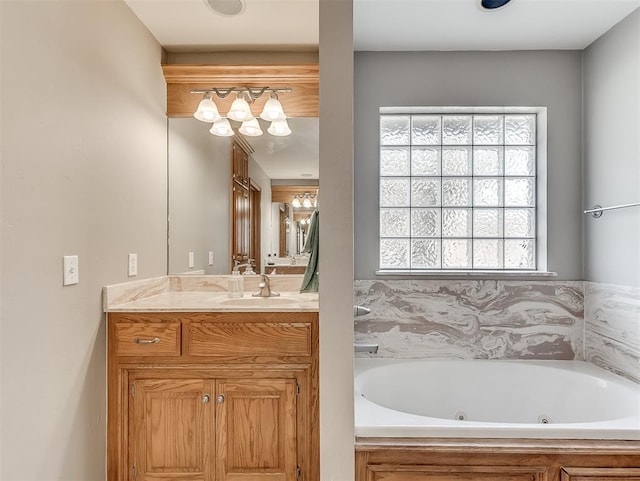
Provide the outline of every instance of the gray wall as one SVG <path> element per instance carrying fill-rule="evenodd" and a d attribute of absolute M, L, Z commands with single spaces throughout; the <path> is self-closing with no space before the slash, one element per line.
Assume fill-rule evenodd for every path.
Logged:
<path fill-rule="evenodd" d="M 542 106 L 548 109 L 548 270 L 558 272 L 558 279 L 582 279 L 581 206 L 581 53 L 577 51 L 511 52 L 355 52 L 355 246 L 355 279 L 375 279 L 378 257 L 378 108 L 384 106 Z"/>
<path fill-rule="evenodd" d="M 169 273 L 184 273 L 193 270 L 204 270 L 206 274 L 225 274 L 230 272 L 230 241 L 229 237 L 230 215 L 230 192 L 231 164 L 230 160 L 231 140 L 227 137 L 217 137 L 210 134 L 208 125 L 193 118 L 169 118 L 168 124 L 169 206 Z M 192 270 L 188 266 L 188 255 L 189 251 L 194 251 L 195 266 Z M 214 266 L 208 266 L 208 251 L 214 252 Z"/>
<path fill-rule="evenodd" d="M 105 480 L 105 357 L 105 324 L 101 303 L 101 286 L 128 281 L 127 253 L 138 253 L 139 279 L 166 274 L 166 141 L 165 88 L 161 68 L 161 48 L 121 0 L 85 1 L 68 0 L 46 1 L 1 0 L 1 94 L 1 223 L 2 303 L 0 436 L 2 440 L 0 480 Z M 79 254 L 80 284 L 62 287 L 62 255 Z"/>
<path fill-rule="evenodd" d="M 606 206 L 640 202 L 640 9 L 638 9 L 586 49 L 584 53 L 584 206 L 589 207 L 595 204 Z M 640 286 L 640 206 L 626 209 L 606 212 L 598 220 L 586 215 L 584 221 L 585 259 L 584 268 L 585 280 L 631 286 Z"/>

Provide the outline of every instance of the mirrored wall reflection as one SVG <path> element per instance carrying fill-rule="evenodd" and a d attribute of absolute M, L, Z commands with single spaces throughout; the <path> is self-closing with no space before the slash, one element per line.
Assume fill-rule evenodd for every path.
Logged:
<path fill-rule="evenodd" d="M 273 202 L 272 219 L 278 219 L 278 229 L 274 229 L 272 233 L 273 237 L 271 245 L 279 247 L 274 251 L 280 257 L 288 257 L 302 255 L 304 254 L 304 246 L 306 242 L 311 218 L 314 208 L 295 208 L 289 203 L 279 203 Z"/>
<path fill-rule="evenodd" d="M 242 204 L 242 184 L 237 196 L 231 196 L 234 187 L 232 158 L 234 145 L 239 137 L 218 137 L 211 135 L 201 122 L 192 118 L 169 118 L 168 123 L 168 163 L 169 273 L 228 274 L 232 268 L 233 208 L 236 202 Z M 260 137 L 244 137 L 240 148 L 247 151 L 247 170 L 246 193 L 258 199 L 250 211 L 248 206 L 244 214 L 253 220 L 250 225 L 257 243 L 252 256 L 257 272 L 282 273 L 304 270 L 307 259 L 302 250 L 308 229 L 305 220 L 314 210 L 302 206 L 305 194 L 316 197 L 318 190 L 318 118 L 294 118 L 288 120 L 293 133 L 286 137 L 274 137 L 266 134 Z M 247 255 L 240 263 L 250 261 Z M 188 262 L 193 251 L 193 263 Z M 301 207 L 294 207 L 299 200 Z"/>
<path fill-rule="evenodd" d="M 272 230 L 272 237 L 271 246 L 278 246 L 278 250 L 267 261 L 265 272 L 280 274 L 294 274 L 303 273 L 309 260 L 309 254 L 304 251 L 304 246 L 308 235 L 311 216 L 316 207 L 316 201 L 318 194 L 318 186 L 316 181 L 308 181 L 305 185 L 296 180 L 296 185 L 292 185 L 290 181 L 277 181 L 277 185 L 272 185 L 272 220 L 278 219 L 278 228 Z M 306 203 L 303 199 L 310 199 Z"/>

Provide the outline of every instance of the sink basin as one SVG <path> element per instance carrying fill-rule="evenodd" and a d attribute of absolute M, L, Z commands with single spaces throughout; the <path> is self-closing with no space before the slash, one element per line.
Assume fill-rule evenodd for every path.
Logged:
<path fill-rule="evenodd" d="M 231 298 L 220 301 L 220 304 L 239 307 L 271 307 L 292 305 L 301 302 L 297 299 L 284 297 L 243 297 L 241 298 Z"/>

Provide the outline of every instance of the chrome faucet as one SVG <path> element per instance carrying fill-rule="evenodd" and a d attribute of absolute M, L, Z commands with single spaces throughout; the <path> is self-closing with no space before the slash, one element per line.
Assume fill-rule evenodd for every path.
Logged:
<path fill-rule="evenodd" d="M 276 292 L 271 290 L 270 285 L 270 281 L 269 277 L 265 274 L 261 274 L 261 280 L 258 285 L 259 291 L 251 295 L 254 297 L 271 297 L 280 296 L 280 294 Z"/>

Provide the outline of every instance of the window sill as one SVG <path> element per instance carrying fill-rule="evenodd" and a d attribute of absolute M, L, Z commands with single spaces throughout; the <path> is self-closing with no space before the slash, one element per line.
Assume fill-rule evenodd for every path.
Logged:
<path fill-rule="evenodd" d="M 505 271 L 485 270 L 483 271 L 455 270 L 397 270 L 380 269 L 375 271 L 376 276 L 391 277 L 417 277 L 434 279 L 443 278 L 449 278 L 466 279 L 471 278 L 494 279 L 507 279 L 522 278 L 526 279 L 535 278 L 546 278 L 557 277 L 557 272 L 539 271 L 520 271 L 516 270 L 510 271 Z"/>

